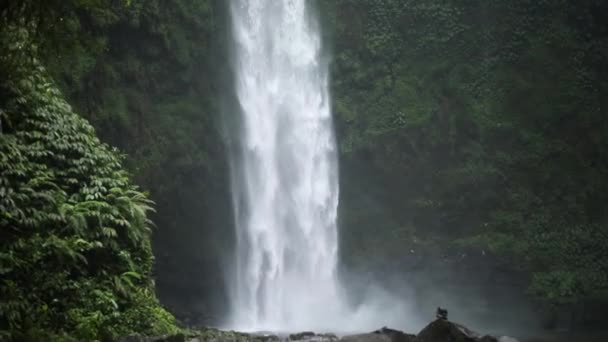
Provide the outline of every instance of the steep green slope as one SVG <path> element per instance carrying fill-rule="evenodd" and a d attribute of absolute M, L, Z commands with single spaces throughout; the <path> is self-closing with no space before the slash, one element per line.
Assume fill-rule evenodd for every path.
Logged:
<path fill-rule="evenodd" d="M 231 214 L 224 142 L 221 135 L 221 106 L 223 83 L 228 81 L 226 57 L 228 43 L 220 28 L 227 17 L 224 12 L 227 2 L 206 0 L 138 1 L 123 6 L 111 1 L 99 1 L 97 6 L 62 10 L 63 24 L 54 27 L 56 40 L 45 39 L 43 60 L 63 91 L 80 114 L 91 122 L 104 142 L 117 147 L 127 155 L 125 166 L 133 175 L 135 181 L 150 192 L 150 196 L 157 204 L 157 212 L 150 215 L 157 227 L 153 245 L 156 257 L 157 287 L 160 297 L 177 315 L 199 321 L 217 317 L 225 307 L 224 282 L 221 267 L 230 255 Z"/>
<path fill-rule="evenodd" d="M 173 317 L 160 306 L 155 297 L 152 277 L 151 222 L 146 218 L 152 202 L 132 182 L 122 166 L 122 157 L 118 151 L 99 141 L 89 123 L 73 112 L 36 58 L 36 48 L 28 29 L 8 24 L 0 29 L 0 73 L 2 81 L 0 87 L 0 214 L 0 338 L 47 340 L 52 338 L 81 340 L 108 339 L 131 333 L 158 334 L 176 330 Z"/>

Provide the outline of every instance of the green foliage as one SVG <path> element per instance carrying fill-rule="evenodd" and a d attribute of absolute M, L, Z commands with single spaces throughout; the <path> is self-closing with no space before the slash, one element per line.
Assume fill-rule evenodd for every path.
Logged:
<path fill-rule="evenodd" d="M 605 23 L 606 3 L 599 1 L 461 1 L 343 0 L 321 2 L 327 28 L 332 26 L 336 55 L 332 71 L 335 116 L 341 151 L 344 195 L 341 202 L 342 220 L 348 234 L 343 235 L 346 260 L 370 260 L 369 255 L 391 251 L 397 234 L 404 254 L 419 240 L 439 242 L 443 249 L 475 246 L 498 253 L 532 273 L 530 293 L 553 302 L 576 301 L 608 288 L 607 250 L 602 244 L 608 233 L 608 182 L 608 134 L 606 117 L 607 71 L 604 60 L 608 54 Z M 380 241 L 379 248 L 369 248 L 369 241 Z M 365 179 L 371 184 L 359 184 Z"/>
<path fill-rule="evenodd" d="M 158 291 L 165 303 L 191 295 L 192 299 L 219 298 L 218 289 L 224 288 L 222 275 L 218 272 L 219 259 L 226 250 L 230 235 L 230 205 L 225 153 L 219 125 L 216 121 L 220 114 L 221 82 L 227 80 L 226 41 L 218 29 L 219 21 L 227 19 L 227 14 L 218 13 L 227 3 L 208 0 L 148 1 L 136 0 L 124 7 L 123 2 L 99 2 L 102 9 L 93 8 L 71 12 L 81 28 L 57 27 L 55 31 L 62 37 L 74 37 L 69 44 L 59 45 L 50 42 L 52 49 L 43 49 L 41 59 L 75 109 L 95 127 L 100 138 L 126 153 L 124 165 L 133 175 L 135 181 L 149 191 L 158 211 L 150 214 L 158 228 L 154 235 Z M 172 306 L 185 310 L 201 310 L 193 299 Z M 111 16 L 114 20 L 100 21 L 96 16 Z M 205 309 L 198 316 L 208 314 Z"/>
<path fill-rule="evenodd" d="M 608 230 L 608 194 L 607 75 L 606 1 L 454 0 L 320 0 L 326 36 L 333 42 L 332 93 L 340 151 L 342 188 L 340 212 L 345 259 L 350 263 L 379 263 L 419 249 L 439 254 L 444 249 L 477 247 L 502 255 L 531 273 L 530 294 L 561 304 L 607 292 L 608 252 L 603 244 Z M 128 153 L 124 164 L 158 204 L 157 225 L 160 284 L 168 284 L 168 293 L 186 282 L 194 296 L 211 296 L 223 285 L 212 265 L 225 246 L 212 231 L 229 231 L 230 217 L 223 143 L 213 114 L 221 112 L 218 100 L 227 86 L 226 42 L 222 27 L 224 1 L 124 1 L 12 1 L 0 6 L 5 53 L 0 54 L 1 77 L 8 80 L 0 92 L 1 154 L 2 176 L 0 186 L 2 217 L 0 269 L 3 297 L 29 299 L 4 302 L 3 330 L 10 324 L 26 325 L 27 317 L 44 317 L 29 333 L 77 331 L 81 338 L 117 333 L 119 328 L 171 330 L 171 318 L 157 306 L 150 291 L 149 202 L 121 169 L 122 158 L 95 138 L 92 128 L 74 115 L 39 64 L 43 64 L 76 109 L 94 125 L 100 137 Z M 42 265 L 49 270 L 22 287 L 25 278 L 13 279 L 16 270 L 32 273 Z M 62 283 L 40 298 L 28 287 Z M 87 300 L 78 300 L 72 293 L 87 293 Z M 66 303 L 52 302 L 56 292 Z M 191 279 L 195 269 L 202 279 Z M 5 30 L 17 26 L 27 30 Z"/>
<path fill-rule="evenodd" d="M 36 44 L 26 27 L 9 24 L 0 29 L 0 48 L 5 51 L 0 60 L 0 73 L 4 82 L 0 85 L 2 132 L 0 139 L 0 329 L 2 336 L 17 339 L 68 339 L 70 335 L 77 340 L 106 339 L 136 331 L 149 334 L 175 330 L 173 318 L 160 307 L 152 292 L 151 270 L 153 258 L 150 242 L 150 222 L 146 217 L 152 203 L 132 182 L 122 167 L 122 157 L 117 150 L 99 141 L 92 126 L 73 112 L 36 58 Z"/>

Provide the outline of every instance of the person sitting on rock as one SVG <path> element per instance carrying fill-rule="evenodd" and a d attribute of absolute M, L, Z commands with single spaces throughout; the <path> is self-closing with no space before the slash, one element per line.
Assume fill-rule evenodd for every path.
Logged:
<path fill-rule="evenodd" d="M 447 320 L 448 314 L 448 313 L 447 309 L 443 309 L 440 307 L 438 307 L 436 311 L 436 319 L 438 319 Z"/>

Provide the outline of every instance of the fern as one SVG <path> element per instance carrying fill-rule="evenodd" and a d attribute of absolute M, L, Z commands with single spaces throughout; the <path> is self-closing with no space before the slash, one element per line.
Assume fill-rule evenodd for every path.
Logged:
<path fill-rule="evenodd" d="M 0 339 L 16 337 L 34 322 L 34 330 L 59 335 L 67 331 L 79 340 L 98 339 L 100 331 L 110 331 L 111 335 L 132 332 L 136 324 L 127 325 L 119 319 L 121 312 L 138 313 L 143 316 L 151 312 L 133 310 L 133 305 L 141 305 L 144 297 L 146 310 L 161 310 L 153 297 L 131 296 L 143 287 L 149 293 L 152 282 L 149 278 L 153 258 L 150 243 L 151 224 L 146 216 L 153 204 L 131 181 L 122 167 L 122 156 L 114 149 L 98 140 L 91 125 L 73 112 L 37 60 L 24 57 L 35 52 L 35 46 L 26 30 L 0 23 L 0 51 L 10 51 L 9 58 L 0 57 L 0 70 L 8 76 L 0 86 L 0 118 L 7 129 L 0 136 L 0 222 L 2 238 L 0 244 L 0 324 Z M 19 49 L 8 48 L 14 45 L 23 47 Z"/>

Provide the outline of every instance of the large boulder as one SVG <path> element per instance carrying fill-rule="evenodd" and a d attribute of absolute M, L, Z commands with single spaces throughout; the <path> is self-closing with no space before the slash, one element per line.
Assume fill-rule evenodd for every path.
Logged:
<path fill-rule="evenodd" d="M 496 338 L 488 335 L 482 336 L 461 325 L 442 319 L 437 319 L 421 330 L 414 341 L 415 342 L 499 342 Z"/>

